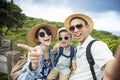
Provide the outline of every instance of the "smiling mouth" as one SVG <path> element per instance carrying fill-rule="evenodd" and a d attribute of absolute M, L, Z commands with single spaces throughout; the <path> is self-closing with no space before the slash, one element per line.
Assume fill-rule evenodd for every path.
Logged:
<path fill-rule="evenodd" d="M 43 41 L 48 41 L 46 42 L 50 41 L 50 39 L 46 39 Z"/>
<path fill-rule="evenodd" d="M 75 37 L 79 37 L 83 34 L 75 34 Z"/>

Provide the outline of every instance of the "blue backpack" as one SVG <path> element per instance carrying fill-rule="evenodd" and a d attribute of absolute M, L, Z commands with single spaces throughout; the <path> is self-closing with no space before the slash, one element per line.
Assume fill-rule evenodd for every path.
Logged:
<path fill-rule="evenodd" d="M 55 67 L 58 61 L 59 61 L 59 57 L 62 56 L 67 57 L 65 58 L 70 58 L 70 68 L 72 65 L 72 60 L 75 55 L 75 50 L 73 46 L 71 44 L 70 47 L 70 56 L 68 56 L 64 54 L 63 55 L 63 50 L 64 48 L 63 47 L 59 47 L 59 51 L 58 56 L 56 53 L 55 63 Z"/>

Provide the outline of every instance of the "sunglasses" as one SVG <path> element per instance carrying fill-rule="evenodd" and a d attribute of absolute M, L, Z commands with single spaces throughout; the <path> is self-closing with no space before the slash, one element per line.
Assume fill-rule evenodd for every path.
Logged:
<path fill-rule="evenodd" d="M 69 36 L 67 36 L 61 37 L 60 35 L 59 39 L 60 41 L 63 40 L 67 40 L 71 37 Z"/>
<path fill-rule="evenodd" d="M 38 35 L 41 37 L 45 37 L 45 33 L 46 34 L 49 36 L 53 34 L 49 31 L 45 32 L 47 33 L 43 32 L 39 32 Z"/>
<path fill-rule="evenodd" d="M 83 27 L 83 24 L 76 24 L 75 26 L 71 26 L 69 27 L 69 31 L 74 31 L 76 26 L 77 29 L 79 29 Z"/>

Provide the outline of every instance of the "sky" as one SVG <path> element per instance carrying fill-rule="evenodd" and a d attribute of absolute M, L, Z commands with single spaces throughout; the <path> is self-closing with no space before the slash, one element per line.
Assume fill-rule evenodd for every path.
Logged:
<path fill-rule="evenodd" d="M 72 14 L 79 13 L 84 14 L 92 18 L 94 22 L 94 29 L 107 31 L 120 36 L 120 0 L 14 0 L 14 3 L 18 5 L 23 11 L 24 14 L 25 12 L 25 15 L 36 18 L 41 18 L 49 21 L 64 22 L 64 21 L 68 16 Z"/>

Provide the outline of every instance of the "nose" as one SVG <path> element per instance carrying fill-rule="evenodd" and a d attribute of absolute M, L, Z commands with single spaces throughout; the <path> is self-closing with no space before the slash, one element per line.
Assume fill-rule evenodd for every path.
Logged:
<path fill-rule="evenodd" d="M 45 32 L 45 37 L 48 36 L 47 32 L 46 34 Z"/>
<path fill-rule="evenodd" d="M 74 32 L 78 32 L 79 30 L 79 29 L 75 27 Z"/>

